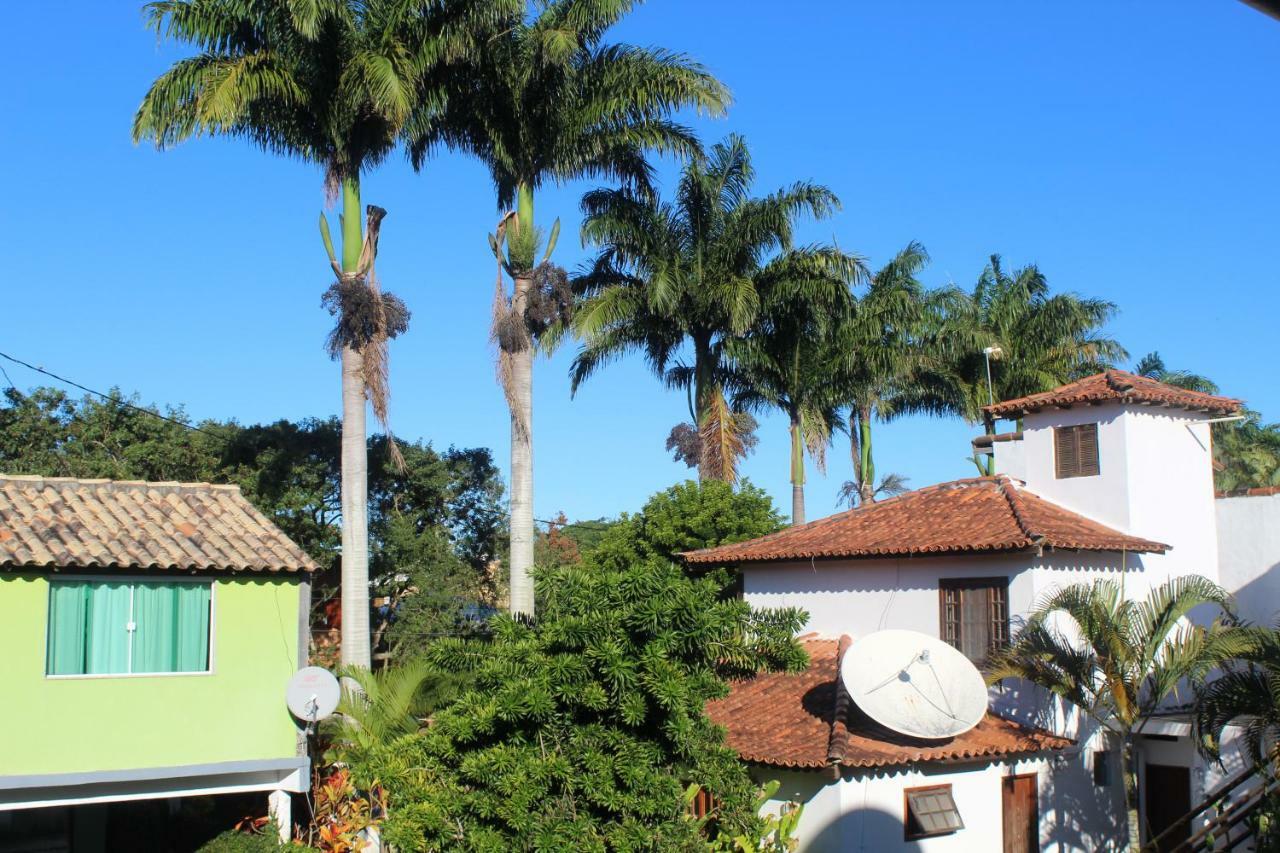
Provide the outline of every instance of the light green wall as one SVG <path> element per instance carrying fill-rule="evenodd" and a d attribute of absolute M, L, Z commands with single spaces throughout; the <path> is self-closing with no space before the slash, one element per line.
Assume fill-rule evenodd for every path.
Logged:
<path fill-rule="evenodd" d="M 127 769 L 290 757 L 296 753 L 296 731 L 284 702 L 286 683 L 296 668 L 299 588 L 296 577 L 214 576 L 213 673 L 202 675 L 159 675 L 49 679 L 44 675 L 49 584 L 44 575 L 0 572 L 0 776 Z"/>

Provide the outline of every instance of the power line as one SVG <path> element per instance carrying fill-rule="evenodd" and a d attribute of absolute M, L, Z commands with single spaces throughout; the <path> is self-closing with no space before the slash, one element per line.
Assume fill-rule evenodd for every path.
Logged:
<path fill-rule="evenodd" d="M 162 414 L 156 411 L 130 403 L 119 396 L 104 393 L 0 351 L 0 357 L 14 363 L 112 403 L 176 425 L 188 430 L 205 434 L 225 443 L 231 443 L 227 437 L 211 431 Z M 578 527 L 603 531 L 608 530 L 612 525 L 599 522 L 562 522 L 544 519 L 534 519 L 534 521 L 563 529 Z M 0 373 L 14 390 L 18 390 L 1 364 Z"/>
<path fill-rule="evenodd" d="M 203 433 L 226 443 L 231 443 L 227 437 L 219 434 L 131 403 L 122 399 L 117 395 L 111 395 L 98 391 L 0 351 L 0 357 L 70 386 L 126 408 L 157 418 L 195 432 Z M 11 387 L 17 390 L 6 372 L 4 374 Z"/>

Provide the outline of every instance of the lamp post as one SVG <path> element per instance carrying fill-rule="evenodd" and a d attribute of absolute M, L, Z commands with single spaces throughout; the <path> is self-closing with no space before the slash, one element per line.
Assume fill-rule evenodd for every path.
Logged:
<path fill-rule="evenodd" d="M 986 372 L 989 396 L 989 405 L 994 405 L 993 382 L 992 383 L 991 363 L 992 359 L 999 360 L 1003 353 L 1001 347 L 997 345 L 985 347 L 983 351 L 985 359 Z"/>

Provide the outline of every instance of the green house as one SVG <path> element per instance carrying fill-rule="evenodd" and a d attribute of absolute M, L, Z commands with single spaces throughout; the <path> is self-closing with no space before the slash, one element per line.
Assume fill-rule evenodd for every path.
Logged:
<path fill-rule="evenodd" d="M 14 839 L 14 851 L 27 836 L 32 850 L 101 850 L 110 836 L 111 810 L 131 801 L 164 799 L 173 807 L 191 797 L 264 791 L 285 824 L 290 793 L 308 788 L 308 759 L 284 700 L 290 675 L 306 664 L 310 574 L 316 564 L 232 486 L 111 481 L 0 475 L 0 798 L 0 840 Z"/>

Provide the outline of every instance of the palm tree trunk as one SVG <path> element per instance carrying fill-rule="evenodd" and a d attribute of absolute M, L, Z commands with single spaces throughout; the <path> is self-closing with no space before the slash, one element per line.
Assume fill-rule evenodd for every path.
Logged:
<path fill-rule="evenodd" d="M 341 602 L 342 628 L 341 659 L 343 664 L 369 668 L 371 664 L 369 605 L 367 495 L 367 454 L 364 361 L 362 354 L 348 345 L 341 354 L 342 405 L 341 458 Z M 362 215 L 358 177 L 343 180 L 342 263 L 344 271 L 355 271 L 358 267 L 362 244 Z"/>
<path fill-rule="evenodd" d="M 707 418 L 714 386 L 711 368 L 710 340 L 700 335 L 694 335 L 694 394 L 695 426 L 700 435 Z M 706 480 L 709 475 L 709 466 L 708 454 L 711 448 L 700 446 L 698 472 L 700 481 Z"/>
<path fill-rule="evenodd" d="M 790 417 L 791 459 L 792 509 L 792 525 L 805 524 L 804 484 L 805 480 L 804 463 L 804 445 L 801 426 L 801 420 L 798 413 L 792 413 Z"/>
<path fill-rule="evenodd" d="M 1134 752 L 1131 737 L 1127 736 L 1123 739 L 1122 756 L 1124 779 L 1129 849 L 1135 853 L 1141 849 L 1141 837 L 1136 756 Z"/>
<path fill-rule="evenodd" d="M 854 406 L 849 409 L 849 426 L 850 448 L 854 480 L 858 493 L 858 499 L 861 503 L 863 477 L 862 468 L 860 425 L 858 408 Z"/>
<path fill-rule="evenodd" d="M 535 606 L 531 574 L 534 558 L 532 410 L 532 377 L 533 349 L 531 344 L 512 353 L 509 396 L 511 403 L 510 594 L 510 612 L 534 616 Z M 525 270 L 515 281 L 512 309 L 517 317 L 525 318 L 532 280 Z M 518 193 L 517 220 L 521 229 L 534 227 L 533 193 L 531 187 L 521 186 Z"/>
<path fill-rule="evenodd" d="M 860 404 L 858 413 L 859 445 L 861 456 L 861 479 L 860 483 L 861 495 L 861 503 L 865 505 L 874 502 L 875 496 L 875 470 L 872 446 L 872 438 L 871 409 L 869 405 Z"/>

